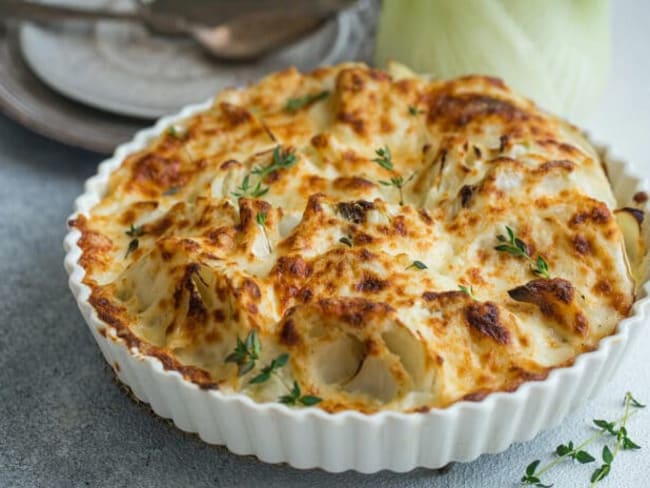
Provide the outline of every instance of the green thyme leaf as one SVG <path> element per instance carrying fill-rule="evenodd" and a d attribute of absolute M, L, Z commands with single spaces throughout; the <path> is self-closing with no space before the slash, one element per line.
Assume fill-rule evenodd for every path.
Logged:
<path fill-rule="evenodd" d="M 582 464 L 590 463 L 595 461 L 595 459 L 591 454 L 586 451 L 580 450 L 582 451 L 577 451 L 573 456 L 573 458 L 577 461 Z"/>
<path fill-rule="evenodd" d="M 537 467 L 541 462 L 541 460 L 535 460 L 529 464 L 526 469 L 526 475 L 531 476 L 536 472 Z"/>
<path fill-rule="evenodd" d="M 379 164 L 382 168 L 393 171 L 394 167 L 392 160 L 391 152 L 389 146 L 385 145 L 383 148 L 375 149 L 376 158 L 372 159 L 372 161 Z"/>
<path fill-rule="evenodd" d="M 415 116 L 419 114 L 425 113 L 425 111 L 420 109 L 418 109 L 418 107 L 413 105 L 409 105 L 408 108 L 408 113 L 413 116 Z"/>
<path fill-rule="evenodd" d="M 470 298 L 475 299 L 474 290 L 473 292 L 473 287 L 468 287 L 464 285 L 458 285 L 459 290 L 464 293 L 468 295 Z"/>
<path fill-rule="evenodd" d="M 551 279 L 551 277 L 548 264 L 544 258 L 539 254 L 535 260 L 530 254 L 529 248 L 525 242 L 516 236 L 515 232 L 508 226 L 506 226 L 507 237 L 500 234 L 497 237 L 497 241 L 501 243 L 494 247 L 496 251 L 507 253 L 515 257 L 523 257 L 533 262 L 531 269 L 535 275 L 548 279 Z"/>
<path fill-rule="evenodd" d="M 419 270 L 423 270 L 428 268 L 428 266 L 422 262 L 417 260 L 414 260 L 410 265 L 406 267 L 407 270 L 411 268 L 415 268 Z"/>
<path fill-rule="evenodd" d="M 289 358 L 289 354 L 284 353 L 272 360 L 270 364 L 264 367 L 260 373 L 254 377 L 248 382 L 251 384 L 258 384 L 263 383 L 269 380 L 272 374 L 287 364 Z"/>
<path fill-rule="evenodd" d="M 260 225 L 261 227 L 265 227 L 266 223 L 267 214 L 263 212 L 258 212 L 256 215 L 256 220 L 259 226 Z"/>
<path fill-rule="evenodd" d="M 299 401 L 302 405 L 307 406 L 312 406 L 317 404 L 321 402 L 323 400 L 322 399 L 316 396 L 309 395 L 305 395 L 305 396 L 300 397 Z"/>
<path fill-rule="evenodd" d="M 549 271 L 548 264 L 541 255 L 538 256 L 535 264 L 532 269 L 535 274 L 544 278 L 549 279 L 551 278 Z"/>
<path fill-rule="evenodd" d="M 609 473 L 611 469 L 611 464 L 603 464 L 593 472 L 591 479 L 592 485 L 596 483 L 606 477 Z"/>
<path fill-rule="evenodd" d="M 248 197 L 255 198 L 259 198 L 263 196 L 268 192 L 270 188 L 263 185 L 264 179 L 269 175 L 277 171 L 291 167 L 298 161 L 293 151 L 289 151 L 283 152 L 278 144 L 273 151 L 272 161 L 268 166 L 254 168 L 251 172 L 244 177 L 241 184 L 232 195 L 238 198 L 244 198 Z M 251 175 L 257 176 L 258 180 L 254 186 L 251 184 Z"/>
<path fill-rule="evenodd" d="M 130 254 L 138 249 L 139 245 L 139 240 L 137 238 L 130 240 L 125 256 L 125 258 L 129 256 Z"/>
<path fill-rule="evenodd" d="M 288 99 L 286 103 L 284 109 L 288 112 L 294 112 L 300 109 L 313 103 L 324 99 L 328 97 L 330 93 L 328 90 L 324 90 L 318 93 L 306 95 L 302 97 Z"/>
<path fill-rule="evenodd" d="M 135 226 L 131 223 L 130 228 L 130 229 L 125 232 L 126 235 L 130 237 L 141 237 L 144 233 L 143 227 L 141 226 Z"/>
<path fill-rule="evenodd" d="M 344 236 L 339 239 L 339 242 L 346 245 L 350 247 L 353 247 L 353 243 L 350 237 Z"/>
<path fill-rule="evenodd" d="M 290 390 L 289 394 L 281 396 L 278 400 L 281 403 L 288 405 L 295 405 L 301 395 L 301 391 L 298 383 L 294 380 L 292 389 Z"/>

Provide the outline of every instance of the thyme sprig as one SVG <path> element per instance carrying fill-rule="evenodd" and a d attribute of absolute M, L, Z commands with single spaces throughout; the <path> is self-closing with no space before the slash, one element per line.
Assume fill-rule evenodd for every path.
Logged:
<path fill-rule="evenodd" d="M 524 257 L 532 262 L 531 267 L 532 272 L 536 275 L 547 279 L 551 279 L 551 277 L 548 264 L 542 256 L 538 254 L 537 258 L 533 258 L 530 254 L 529 248 L 523 240 L 516 236 L 513 230 L 509 226 L 505 226 L 507 234 L 507 237 L 500 234 L 497 236 L 497 240 L 501 243 L 493 248 L 500 252 L 504 252 L 510 254 L 515 257 Z"/>
<path fill-rule="evenodd" d="M 248 382 L 249 385 L 262 384 L 270 380 L 272 376 L 276 377 L 289 393 L 278 398 L 279 402 L 289 405 L 295 405 L 299 403 L 305 406 L 312 406 L 322 401 L 319 397 L 308 395 L 302 395 L 299 385 L 295 380 L 293 386 L 289 387 L 282 379 L 277 372 L 288 364 L 290 354 L 282 353 L 265 366 L 254 376 Z M 256 330 L 251 330 L 243 341 L 237 336 L 235 349 L 226 357 L 225 362 L 228 363 L 232 362 L 238 364 L 238 376 L 242 376 L 251 371 L 255 368 L 260 357 L 262 346 Z"/>
<path fill-rule="evenodd" d="M 305 406 L 312 406 L 322 401 L 322 399 L 316 396 L 310 395 L 302 395 L 300 387 L 296 381 L 294 381 L 293 386 L 290 391 L 289 394 L 281 396 L 278 401 L 281 403 L 288 405 L 295 405 L 299 403 Z"/>
<path fill-rule="evenodd" d="M 330 93 L 327 89 L 322 91 L 314 94 L 309 94 L 302 97 L 292 98 L 288 99 L 285 105 L 284 110 L 288 112 L 295 112 L 304 107 L 328 97 Z"/>
<path fill-rule="evenodd" d="M 406 267 L 407 270 L 413 268 L 417 269 L 418 270 L 423 270 L 428 268 L 428 266 L 422 262 L 418 260 L 414 260 L 410 265 Z"/>
<path fill-rule="evenodd" d="M 267 213 L 259 211 L 256 215 L 256 222 L 261 228 L 268 247 L 270 253 L 272 253 L 273 249 L 269 238 L 267 233 L 266 228 Z"/>
<path fill-rule="evenodd" d="M 254 187 L 250 183 L 250 175 L 246 175 L 242 181 L 241 185 L 237 187 L 237 191 L 232 193 L 235 196 L 239 198 L 247 197 L 258 198 L 264 195 L 269 191 L 269 187 L 262 187 L 262 182 L 263 181 L 259 180 Z"/>
<path fill-rule="evenodd" d="M 594 418 L 593 423 L 600 430 L 575 447 L 573 441 L 557 446 L 554 453 L 557 457 L 552 461 L 539 468 L 541 460 L 535 460 L 526 467 L 524 475 L 521 479 L 521 486 L 534 486 L 538 488 L 548 488 L 554 485 L 542 483 L 541 477 L 563 461 L 570 459 L 581 464 L 593 463 L 596 459 L 584 448 L 606 435 L 613 436 L 616 440 L 613 452 L 607 444 L 602 449 L 601 457 L 603 462 L 599 467 L 594 470 L 590 479 L 592 488 L 610 473 L 613 462 L 620 450 L 629 450 L 640 449 L 640 446 L 630 439 L 626 427 L 628 419 L 639 411 L 630 408 L 640 409 L 646 407 L 633 397 L 631 393 L 627 392 L 624 399 L 624 416 L 614 421 L 608 421 Z"/>
<path fill-rule="evenodd" d="M 399 199 L 399 204 L 403 206 L 404 201 L 403 194 L 403 187 L 413 179 L 416 173 L 414 173 L 406 179 L 402 175 L 396 174 L 389 179 L 391 180 L 378 180 L 379 183 L 384 186 L 392 186 L 398 189 L 400 198 Z M 376 149 L 375 153 L 377 157 L 371 160 L 383 168 L 395 173 L 394 166 L 392 159 L 392 155 L 389 146 L 386 145 L 382 148 Z"/>
<path fill-rule="evenodd" d="M 135 226 L 131 223 L 129 230 L 125 231 L 125 233 L 127 236 L 132 238 L 128 245 L 127 250 L 124 257 L 126 258 L 132 253 L 138 249 L 139 245 L 139 240 L 138 238 L 145 234 L 142 226 Z"/>
<path fill-rule="evenodd" d="M 244 178 L 241 185 L 237 187 L 237 191 L 231 193 L 236 197 L 241 198 L 245 197 L 258 198 L 264 195 L 269 191 L 269 187 L 263 186 L 263 182 L 266 177 L 275 172 L 293 166 L 297 161 L 294 151 L 289 151 L 283 152 L 278 144 L 274 149 L 271 163 L 269 165 L 255 168 L 248 174 Z M 254 186 L 251 182 L 251 175 L 257 176 L 258 180 Z"/>
<path fill-rule="evenodd" d="M 474 294 L 474 291 L 472 286 L 466 287 L 468 286 L 462 285 L 458 285 L 459 290 L 464 293 L 468 295 L 471 299 L 475 300 L 476 298 Z"/>
<path fill-rule="evenodd" d="M 411 105 L 409 105 L 408 108 L 408 113 L 413 116 L 415 116 L 419 114 L 425 113 L 425 111 L 421 109 L 420 110 L 417 106 Z"/>
<path fill-rule="evenodd" d="M 255 368 L 257 359 L 258 361 L 261 350 L 261 344 L 256 330 L 251 330 L 244 341 L 237 337 L 234 351 L 226 357 L 225 362 L 228 363 L 232 362 L 238 364 L 238 376 L 242 376 Z"/>
<path fill-rule="evenodd" d="M 414 172 L 408 179 L 404 180 L 403 176 L 400 175 L 393 177 L 388 181 L 382 180 L 378 182 L 384 186 L 393 186 L 397 188 L 399 192 L 400 197 L 399 202 L 400 205 L 403 205 L 403 187 L 413 179 L 415 175 Z"/>
<path fill-rule="evenodd" d="M 271 361 L 268 365 L 263 368 L 260 373 L 252 378 L 249 382 L 251 384 L 258 384 L 266 382 L 270 379 L 272 374 L 277 374 L 276 372 L 287 364 L 289 357 L 288 353 L 283 353 L 276 358 Z"/>
<path fill-rule="evenodd" d="M 391 153 L 389 146 L 387 145 L 381 148 L 375 150 L 376 158 L 372 159 L 372 161 L 378 164 L 383 168 L 392 171 L 394 170 L 394 166 Z"/>

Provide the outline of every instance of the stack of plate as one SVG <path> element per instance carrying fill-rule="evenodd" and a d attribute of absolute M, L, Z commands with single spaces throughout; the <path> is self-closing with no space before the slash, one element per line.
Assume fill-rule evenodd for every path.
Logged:
<path fill-rule="evenodd" d="M 177 111 L 185 105 L 207 99 L 222 88 L 244 84 L 271 72 L 292 65 L 303 71 L 349 59 L 367 60 L 370 55 L 374 15 L 377 3 L 367 0 L 340 14 L 309 35 L 255 63 L 247 64 L 222 63 L 208 57 L 191 40 L 166 38 L 154 35 L 141 26 L 126 23 L 100 22 L 93 24 L 64 24 L 56 27 L 31 24 L 11 25 L 0 31 L 0 107 L 6 114 L 37 132 L 69 144 L 104 153 L 111 152 L 117 145 L 130 139 L 137 130 L 149 125 L 151 120 Z M 129 8 L 129 0 L 102 0 L 98 2 L 117 8 Z M 85 0 L 68 0 L 68 4 L 89 5 Z"/>

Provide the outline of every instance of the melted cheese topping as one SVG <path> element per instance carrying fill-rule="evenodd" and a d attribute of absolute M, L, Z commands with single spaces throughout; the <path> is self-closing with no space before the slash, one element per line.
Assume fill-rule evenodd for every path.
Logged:
<path fill-rule="evenodd" d="M 93 306 L 120 338 L 202 386 L 242 392 L 262 401 L 276 401 L 296 381 L 302 392 L 322 399 L 318 406 L 329 411 L 348 409 L 370 412 L 386 409 L 420 411 L 515 388 L 524 381 L 544 378 L 551 368 L 570 364 L 579 353 L 593 349 L 629 311 L 634 293 L 620 230 L 611 212 L 617 204 L 597 154 L 574 127 L 537 109 L 495 79 L 472 76 L 449 81 L 430 81 L 410 75 L 400 79 L 359 64 L 344 64 L 303 74 L 291 69 L 271 75 L 248 88 L 223 91 L 209 110 L 179 122 L 144 149 L 129 156 L 111 176 L 106 194 L 89 215 L 80 215 L 72 224 L 82 231 L 80 246 Z M 530 260 L 494 250 L 507 225 L 525 242 L 531 257 L 542 256 L 550 268 L 551 280 L 534 275 Z M 237 365 L 225 359 L 252 330 L 256 330 L 262 346 L 255 370 L 238 377 Z M 289 362 L 263 384 L 250 384 L 250 378 L 284 352 Z M 390 149 L 393 171 L 373 161 L 382 147 Z M 321 94 L 297 110 L 286 110 L 287 100 Z M 259 170 L 292 154 L 296 161 L 273 172 Z M 403 189 L 382 183 L 402 175 Z M 459 285 L 473 289 L 474 297 L 459 290 Z M 240 198 L 245 182 L 250 189 Z"/>

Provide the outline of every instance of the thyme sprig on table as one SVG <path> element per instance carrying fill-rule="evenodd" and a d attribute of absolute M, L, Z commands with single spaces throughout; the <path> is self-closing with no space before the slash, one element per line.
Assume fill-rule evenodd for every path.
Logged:
<path fill-rule="evenodd" d="M 234 351 L 226 357 L 225 362 L 228 363 L 232 362 L 238 364 L 238 376 L 242 376 L 255 368 L 261 349 L 261 344 L 256 330 L 251 330 L 244 341 L 237 337 Z"/>
<path fill-rule="evenodd" d="M 413 179 L 416 173 L 414 173 L 406 179 L 402 175 L 396 174 L 389 179 L 391 180 L 378 180 L 379 183 L 384 186 L 392 186 L 398 189 L 400 198 L 399 199 L 399 204 L 403 205 L 404 201 L 403 194 L 403 187 Z M 377 157 L 371 160 L 383 168 L 390 171 L 395 172 L 390 149 L 387 145 L 382 148 L 376 149 L 375 153 Z"/>
<path fill-rule="evenodd" d="M 639 411 L 630 409 L 642 409 L 646 406 L 636 400 L 631 393 L 627 392 L 624 399 L 624 413 L 622 417 L 614 421 L 608 421 L 600 419 L 593 419 L 594 425 L 600 430 L 596 433 L 579 444 L 574 445 L 573 441 L 557 446 L 554 454 L 558 457 L 540 468 L 541 460 L 535 460 L 526 467 L 525 473 L 521 480 L 521 486 L 533 486 L 539 488 L 550 488 L 553 484 L 543 484 L 541 477 L 566 459 L 570 459 L 581 464 L 592 463 L 597 459 L 584 448 L 608 434 L 616 439 L 613 451 L 607 444 L 603 447 L 601 455 L 602 464 L 592 472 L 590 487 L 594 487 L 611 472 L 613 462 L 621 450 L 634 450 L 642 448 L 630 439 L 627 430 L 627 420 Z"/>
<path fill-rule="evenodd" d="M 548 264 L 542 256 L 538 255 L 536 259 L 531 256 L 529 249 L 526 243 L 515 235 L 514 231 L 509 226 L 505 226 L 507 233 L 507 237 L 500 234 L 497 236 L 497 240 L 501 243 L 493 248 L 500 252 L 504 252 L 510 254 L 515 257 L 524 257 L 532 262 L 531 269 L 535 275 L 548 279 L 551 279 L 551 277 Z"/>
<path fill-rule="evenodd" d="M 252 378 L 247 383 L 252 385 L 265 383 L 270 380 L 272 376 L 276 377 L 289 393 L 278 398 L 279 402 L 289 405 L 301 404 L 304 406 L 312 406 L 322 401 L 320 398 L 312 395 L 302 395 L 299 385 L 295 380 L 293 386 L 289 387 L 278 374 L 279 370 L 288 364 L 289 354 L 283 353 L 272 359 L 269 364 L 265 366 Z M 238 365 L 238 376 L 242 376 L 251 371 L 255 368 L 260 357 L 262 346 L 256 330 L 251 330 L 243 342 L 238 336 L 234 351 L 227 356 L 225 360 L 226 363 L 232 362 Z"/>
<path fill-rule="evenodd" d="M 232 193 L 236 197 L 241 198 L 245 197 L 258 198 L 264 195 L 269 191 L 269 187 L 263 186 L 263 182 L 266 177 L 275 172 L 293 166 L 297 161 L 294 151 L 282 151 L 279 144 L 274 149 L 271 163 L 269 165 L 255 168 L 248 174 L 244 178 L 241 185 L 237 187 L 237 191 Z M 251 175 L 257 176 L 258 180 L 254 186 L 251 182 Z"/>
<path fill-rule="evenodd" d="M 330 93 L 327 89 L 322 91 L 314 94 L 309 94 L 301 97 L 293 98 L 288 99 L 285 105 L 284 110 L 288 112 L 295 112 L 304 107 L 309 105 L 313 103 L 324 99 L 328 97 Z"/>

